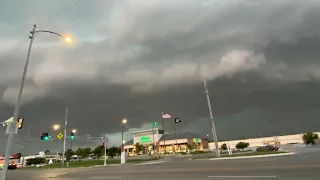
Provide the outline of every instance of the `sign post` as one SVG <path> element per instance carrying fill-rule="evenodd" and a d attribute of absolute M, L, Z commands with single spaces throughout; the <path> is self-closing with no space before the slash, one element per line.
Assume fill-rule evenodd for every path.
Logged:
<path fill-rule="evenodd" d="M 227 148 L 229 156 L 230 155 L 232 155 L 232 151 L 228 143 L 226 143 Z"/>

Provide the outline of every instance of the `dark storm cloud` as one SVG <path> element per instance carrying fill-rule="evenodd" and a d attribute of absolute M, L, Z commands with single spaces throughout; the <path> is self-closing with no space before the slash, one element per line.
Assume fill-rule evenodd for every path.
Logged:
<path fill-rule="evenodd" d="M 239 138 L 254 136 L 269 135 L 273 133 L 271 120 L 277 123 L 277 132 L 290 133 L 312 130 L 319 125 L 316 120 L 319 115 L 319 103 L 316 96 L 319 91 L 320 64 L 318 60 L 320 2 L 316 1 L 275 0 L 261 1 L 166 0 L 132 1 L 118 0 L 116 1 L 82 1 L 62 15 L 52 19 L 45 29 L 72 34 L 76 42 L 70 46 L 64 46 L 57 38 L 43 34 L 39 35 L 33 48 L 21 113 L 34 128 L 31 135 L 35 137 L 43 131 L 50 131 L 52 124 L 57 123 L 63 124 L 65 105 L 69 106 L 69 127 L 78 129 L 79 134 L 90 134 L 97 136 L 107 133 L 111 143 L 118 144 L 121 118 L 129 118 L 126 128 L 126 139 L 130 138 L 130 131 L 135 128 L 148 128 L 152 121 L 160 121 L 162 110 L 182 119 L 183 123 L 179 124 L 178 131 L 193 131 L 203 135 L 211 134 L 208 112 L 202 81 L 203 77 L 207 79 L 215 118 L 220 139 Z M 21 7 L 18 14 L 14 15 L 9 11 L 2 11 L 2 7 L 13 8 L 14 4 L 7 2 L 0 8 L 1 17 L 10 16 L 10 20 L 0 19 L 6 33 L 1 39 L 8 41 L 0 53 L 0 118 L 5 120 L 12 116 L 13 107 L 26 53 L 26 45 L 19 49 L 10 49 L 9 45 L 14 46 L 30 29 L 34 23 L 40 24 L 56 10 L 68 3 L 64 1 L 54 1 L 50 6 L 41 1 L 33 1 Z M 165 128 L 172 132 L 172 121 L 165 121 Z M 22 129 L 22 134 L 26 135 L 26 129 Z"/>

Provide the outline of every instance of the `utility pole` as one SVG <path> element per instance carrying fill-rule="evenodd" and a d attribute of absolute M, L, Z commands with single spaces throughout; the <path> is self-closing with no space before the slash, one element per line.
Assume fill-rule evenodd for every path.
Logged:
<path fill-rule="evenodd" d="M 271 120 L 267 122 L 273 123 L 272 124 L 274 133 L 273 131 L 274 142 L 275 140 L 275 144 L 277 147 L 278 142 L 279 142 L 277 137 L 276 128 L 276 122 L 273 120 Z"/>
<path fill-rule="evenodd" d="M 214 139 L 216 151 L 216 156 L 219 157 L 220 157 L 220 152 L 218 144 L 218 140 L 215 126 L 214 122 L 214 118 L 213 117 L 211 104 L 209 94 L 207 87 L 206 81 L 204 78 L 204 84 L 205 92 L 207 100 L 209 112 L 212 125 L 212 134 Z"/>
<path fill-rule="evenodd" d="M 66 143 L 67 129 L 68 112 L 68 107 L 66 107 L 65 114 L 65 120 L 64 135 L 63 147 L 62 162 L 61 160 L 62 164 L 62 167 L 64 167 L 64 162 L 66 147 Z"/>

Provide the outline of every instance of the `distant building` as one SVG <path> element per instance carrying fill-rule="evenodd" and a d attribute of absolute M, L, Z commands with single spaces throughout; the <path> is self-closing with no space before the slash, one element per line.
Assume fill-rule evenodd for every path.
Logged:
<path fill-rule="evenodd" d="M 133 138 L 129 141 L 124 144 L 124 149 L 130 157 L 130 155 L 136 155 L 135 148 L 135 144 L 138 143 L 144 145 L 142 152 L 139 154 L 152 154 L 153 152 L 157 152 L 161 154 L 165 153 L 165 152 L 169 153 L 178 152 L 187 152 L 187 145 L 191 146 L 199 150 L 208 150 L 208 139 L 195 134 L 184 132 L 186 133 L 180 133 L 164 135 L 164 131 L 158 128 L 154 128 L 156 129 L 152 129 L 141 131 L 133 132 Z"/>
<path fill-rule="evenodd" d="M 236 144 L 240 142 L 240 141 L 249 143 L 249 148 L 253 148 L 259 146 L 267 144 L 275 144 L 276 142 L 280 143 L 280 147 L 281 145 L 292 144 L 299 144 L 304 143 L 302 138 L 303 134 L 295 134 L 291 135 L 273 136 L 268 137 L 254 138 L 245 139 L 237 140 L 221 141 L 217 144 L 219 144 L 219 148 L 225 143 L 229 144 L 230 148 L 235 149 Z M 209 148 L 210 150 L 214 150 L 215 149 L 215 145 L 214 142 L 210 142 L 209 144 Z M 314 132 L 319 135 L 320 135 L 320 132 Z"/>

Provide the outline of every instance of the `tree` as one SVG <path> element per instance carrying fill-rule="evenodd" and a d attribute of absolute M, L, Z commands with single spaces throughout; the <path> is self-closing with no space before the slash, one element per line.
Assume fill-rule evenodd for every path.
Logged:
<path fill-rule="evenodd" d="M 67 163 L 68 162 L 70 162 L 71 158 L 74 154 L 75 153 L 71 150 L 73 149 L 67 149 L 65 153 Z"/>
<path fill-rule="evenodd" d="M 113 146 L 109 148 L 108 148 L 106 152 L 109 157 L 112 158 L 120 154 L 121 153 L 121 149 L 118 147 Z"/>
<path fill-rule="evenodd" d="M 98 146 L 94 149 L 93 154 L 98 158 L 99 158 L 104 155 L 104 147 L 103 147 L 100 145 Z"/>
<path fill-rule="evenodd" d="M 221 145 L 221 149 L 223 150 L 227 150 L 228 148 L 227 149 L 227 144 L 225 143 Z"/>
<path fill-rule="evenodd" d="M 193 146 L 189 144 L 185 145 L 187 146 L 187 150 L 188 148 L 191 152 L 193 150 Z"/>
<path fill-rule="evenodd" d="M 75 154 L 78 156 L 83 157 L 84 155 L 84 149 L 79 147 L 76 151 Z"/>
<path fill-rule="evenodd" d="M 244 150 L 243 149 L 248 147 L 250 144 L 245 142 L 241 142 L 237 143 L 235 147 L 238 149 Z"/>
<path fill-rule="evenodd" d="M 48 150 L 46 150 L 43 152 L 47 155 L 50 154 L 50 150 L 46 149 Z"/>
<path fill-rule="evenodd" d="M 196 143 L 193 144 L 193 149 L 196 151 L 200 150 L 199 149 L 199 145 Z"/>
<path fill-rule="evenodd" d="M 91 152 L 91 148 L 89 147 L 84 149 L 83 157 L 85 157 L 85 158 L 89 157 L 89 156 Z"/>
<path fill-rule="evenodd" d="M 135 146 L 135 153 L 139 154 L 143 149 L 143 145 L 138 143 L 136 143 Z"/>
<path fill-rule="evenodd" d="M 315 144 L 315 140 L 318 139 L 319 139 L 319 138 L 318 134 L 316 134 L 312 132 L 308 132 L 304 134 L 303 134 L 302 138 L 304 142 L 306 145 L 311 144 Z"/>

